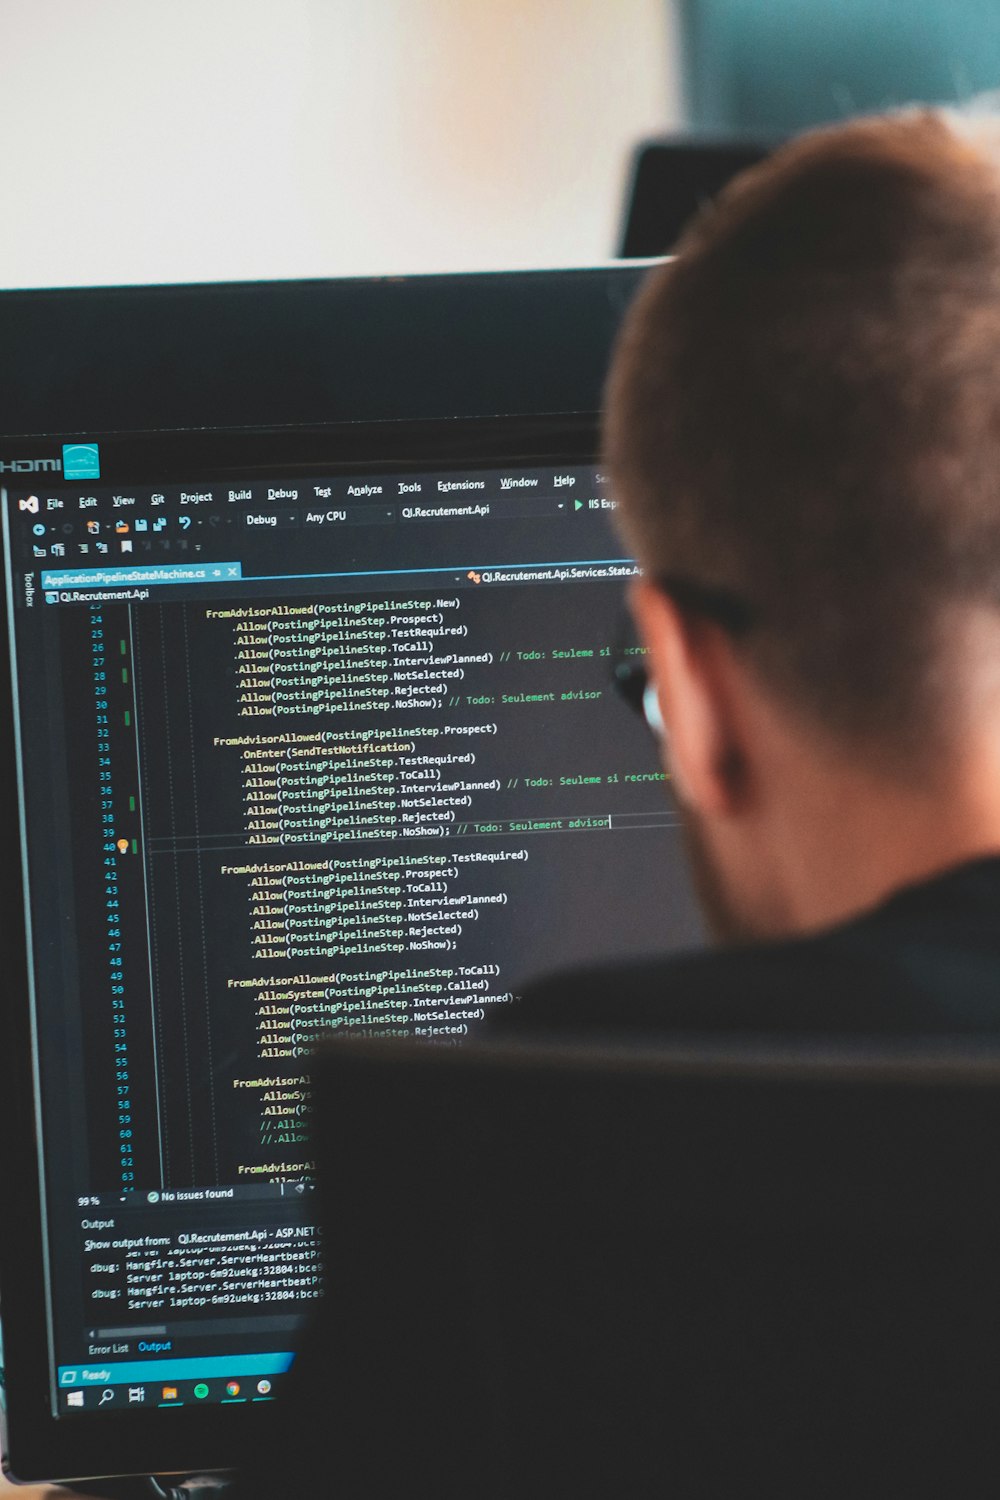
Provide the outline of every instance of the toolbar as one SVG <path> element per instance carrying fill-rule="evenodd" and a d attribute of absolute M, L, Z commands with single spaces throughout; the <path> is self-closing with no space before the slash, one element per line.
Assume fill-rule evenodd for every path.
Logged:
<path fill-rule="evenodd" d="M 113 556 L 121 564 L 148 563 L 158 553 L 223 553 L 240 549 L 243 539 L 281 533 L 317 534 L 352 527 L 416 526 L 445 521 L 485 521 L 577 516 L 615 508 L 606 491 L 605 475 L 589 467 L 515 471 L 492 470 L 440 474 L 377 476 L 214 485 L 16 489 L 11 494 L 11 513 L 18 527 L 24 557 L 74 561 L 84 568 Z"/>
<path fill-rule="evenodd" d="M 210 1404 L 237 1404 L 274 1400 L 275 1384 L 280 1384 L 295 1358 L 291 1352 L 180 1359 L 157 1359 L 118 1361 L 59 1367 L 58 1378 L 63 1411 L 142 1409 L 152 1407 Z"/>

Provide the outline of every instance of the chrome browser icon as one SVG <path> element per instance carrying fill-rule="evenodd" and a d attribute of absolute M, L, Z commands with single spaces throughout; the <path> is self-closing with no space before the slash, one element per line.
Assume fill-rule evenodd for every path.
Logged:
<path fill-rule="evenodd" d="M 67 480 L 86 480 L 100 478 L 99 444 L 95 443 L 63 444 L 62 450 L 63 477 Z"/>

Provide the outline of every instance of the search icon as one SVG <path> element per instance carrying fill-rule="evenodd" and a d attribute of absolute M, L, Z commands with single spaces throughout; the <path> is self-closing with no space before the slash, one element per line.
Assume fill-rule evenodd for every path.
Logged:
<path fill-rule="evenodd" d="M 102 1392 L 98 1405 L 101 1406 L 113 1400 L 114 1392 L 112 1388 L 105 1388 Z"/>

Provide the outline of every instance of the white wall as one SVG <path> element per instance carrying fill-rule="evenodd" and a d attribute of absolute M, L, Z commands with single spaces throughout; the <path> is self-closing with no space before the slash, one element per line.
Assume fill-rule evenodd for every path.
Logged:
<path fill-rule="evenodd" d="M 676 29 L 669 0 L 72 0 L 0 0 L 0 287 L 295 276 L 584 263 L 612 252 L 630 145 L 641 135 L 679 123 Z"/>

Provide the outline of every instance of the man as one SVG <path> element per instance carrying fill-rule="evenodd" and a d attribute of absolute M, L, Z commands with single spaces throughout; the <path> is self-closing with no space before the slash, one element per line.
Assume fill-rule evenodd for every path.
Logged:
<path fill-rule="evenodd" d="M 722 947 L 716 952 L 543 980 L 492 1020 L 490 1031 L 677 1033 L 956 1034 L 998 1030 L 1000 1011 L 1000 128 L 918 113 L 856 123 L 803 138 L 738 180 L 690 229 L 672 263 L 653 273 L 629 314 L 612 364 L 605 441 L 625 534 L 644 571 L 630 599 L 647 654 L 650 714 L 684 824 L 699 893 Z M 396 1454 L 402 1407 L 382 1396 L 386 1436 L 372 1457 L 326 1400 L 334 1334 L 320 1321 L 298 1362 L 288 1407 L 300 1424 L 246 1494 L 307 1493 L 299 1477 L 333 1459 L 370 1465 L 381 1483 L 343 1493 L 450 1493 L 451 1456 L 410 1472 Z M 789 1490 L 768 1483 L 772 1453 L 799 1442 L 792 1417 L 781 1409 L 760 1430 L 760 1473 L 749 1466 L 743 1493 L 881 1494 L 891 1490 L 838 1483 L 834 1455 L 862 1458 L 857 1434 L 839 1431 L 840 1406 L 807 1487 Z M 904 1410 L 897 1454 L 885 1438 L 900 1494 L 953 1493 L 903 1460 L 919 1449 Z M 963 1442 L 954 1414 L 938 1417 L 960 1494 L 980 1493 L 959 1477 L 983 1451 Z M 914 1370 L 934 1400 L 967 1401 L 967 1387 L 938 1389 L 929 1333 Z M 715 1388 L 707 1377 L 705 1463 L 734 1439 L 722 1420 L 714 1429 Z M 974 1440 L 996 1429 L 993 1373 L 967 1423 Z M 670 1411 L 649 1416 L 665 1455 L 671 1453 Z M 373 1344 L 372 1360 L 399 1384 L 395 1352 Z M 404 1244 L 399 1287 L 420 1305 L 422 1287 L 410 1282 Z M 476 1318 L 457 1294 L 450 1331 Z M 729 1354 L 723 1317 L 705 1348 Z M 662 1493 L 657 1473 L 646 1486 L 606 1493 Z M 538 1494 L 528 1461 L 518 1494 Z M 707 1481 L 676 1494 L 721 1494 Z M 935 1349 L 952 1339 L 946 1314 Z M 462 1419 L 443 1408 L 459 1439 Z M 775 1369 L 754 1369 L 755 1387 Z"/>
<path fill-rule="evenodd" d="M 662 756 L 683 820 L 695 882 L 723 952 L 570 976 L 536 986 L 498 1026 L 522 1029 L 587 1028 L 913 1033 L 994 1031 L 1000 1023 L 1000 293 L 1000 125 L 914 111 L 809 134 L 737 180 L 687 231 L 675 260 L 652 274 L 626 319 L 607 386 L 606 448 L 625 535 L 644 571 L 630 602 L 646 650 L 654 721 L 662 719 Z"/>

